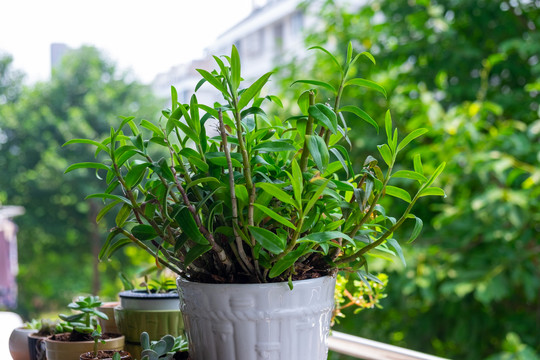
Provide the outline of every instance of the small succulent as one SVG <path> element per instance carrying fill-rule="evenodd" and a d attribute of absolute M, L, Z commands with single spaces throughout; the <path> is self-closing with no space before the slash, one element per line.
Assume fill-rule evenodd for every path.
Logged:
<path fill-rule="evenodd" d="M 149 336 L 147 332 L 143 332 L 141 335 L 141 345 L 143 349 L 141 353 L 142 359 L 140 360 L 156 360 L 160 359 L 165 360 L 171 360 L 174 355 L 173 348 L 175 344 L 175 338 L 170 335 L 166 335 L 162 337 L 159 341 L 151 343 Z"/>

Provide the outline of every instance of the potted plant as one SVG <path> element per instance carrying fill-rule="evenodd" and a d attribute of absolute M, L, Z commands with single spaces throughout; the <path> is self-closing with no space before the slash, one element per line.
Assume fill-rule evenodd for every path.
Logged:
<path fill-rule="evenodd" d="M 183 334 L 183 321 L 179 306 L 179 300 L 175 280 L 162 275 L 158 278 L 149 280 L 149 275 L 145 271 L 144 281 L 139 285 L 143 288 L 138 289 L 122 274 L 122 281 L 126 290 L 119 292 L 120 304 L 114 308 L 114 316 L 120 332 L 126 337 L 126 349 L 138 359 L 142 349 L 139 341 L 141 332 L 147 332 L 151 341 L 156 341 L 166 335 L 178 336 Z"/>
<path fill-rule="evenodd" d="M 92 350 L 94 345 L 94 338 L 92 335 L 98 327 L 97 317 L 106 318 L 108 317 L 97 309 L 102 304 L 97 296 L 90 296 L 86 297 L 81 296 L 67 306 L 77 313 L 70 315 L 59 314 L 59 318 L 64 321 L 57 325 L 56 333 L 49 337 L 45 340 L 46 348 L 46 356 L 48 360 L 78 360 L 81 354 Z M 103 343 L 102 350 L 123 350 L 125 337 L 120 334 L 112 334 L 106 333 L 102 335 Z"/>
<path fill-rule="evenodd" d="M 105 344 L 105 341 L 103 339 L 103 335 L 100 325 L 97 325 L 97 328 L 89 335 L 93 338 L 94 344 L 93 351 L 86 352 L 80 355 L 80 360 L 97 360 L 101 359 L 110 360 L 132 360 L 131 353 L 121 350 L 98 350 L 99 343 Z"/>
<path fill-rule="evenodd" d="M 188 104 L 181 104 L 173 87 L 171 109 L 162 112 L 163 117 L 153 122 L 125 116 L 104 140 L 74 139 L 65 144 L 80 143 L 95 145 L 98 161 L 73 164 L 65 172 L 85 167 L 103 172 L 107 185 L 104 192 L 87 196 L 106 200 L 106 204 L 97 219 L 116 208 L 116 225 L 111 231 L 100 255 L 105 258 L 126 244 L 133 243 L 153 255 L 157 263 L 177 272 L 180 303 L 190 347 L 190 355 L 194 360 L 274 358 L 285 359 L 325 359 L 327 352 L 325 342 L 332 310 L 336 271 L 354 272 L 361 281 L 379 280 L 368 272 L 367 255 L 378 251 L 393 252 L 402 258 L 401 245 L 396 239 L 398 229 L 408 218 L 414 222 L 411 241 L 419 234 L 423 222 L 410 211 L 420 197 L 445 194 L 443 190 L 431 185 L 443 169 L 443 163 L 429 176 L 424 173 L 420 156 L 414 157 L 414 170 L 406 170 L 397 162 L 400 151 L 410 142 L 428 130 L 419 128 L 401 139 L 388 111 L 383 122 L 387 143 L 378 146 L 379 156 L 369 154 L 356 171 L 345 145 L 350 144 L 344 113 L 349 113 L 379 129 L 377 122 L 357 105 L 341 105 L 341 96 L 348 86 L 362 86 L 387 95 L 381 86 L 369 80 L 349 77 L 352 66 L 362 57 L 374 62 L 372 55 L 366 52 L 354 55 L 350 45 L 342 65 L 326 48 L 314 47 L 329 55 L 336 66 L 339 79 L 336 86 L 320 80 L 296 80 L 295 86 L 309 87 L 294 99 L 284 99 L 287 105 L 298 104 L 290 115 L 278 116 L 266 110 L 268 105 L 282 106 L 283 100 L 262 92 L 272 73 L 265 74 L 250 85 L 243 86 L 239 54 L 234 46 L 229 57 L 215 57 L 218 69 L 211 72 L 198 70 L 202 78 L 195 90 L 207 83 L 223 95 L 223 103 L 199 104 L 194 94 Z M 408 204 L 400 217 L 393 217 L 380 203 L 387 196 L 399 198 Z M 419 188 L 413 195 L 399 186 L 398 178 L 416 182 Z M 218 136 L 207 136 L 207 125 L 213 122 L 218 131 Z M 324 97 L 317 98 L 317 89 L 325 90 Z M 335 98 L 327 105 L 328 93 Z M 388 166 L 385 173 L 379 164 Z"/>
<path fill-rule="evenodd" d="M 40 321 L 34 318 L 32 321 L 24 323 L 23 326 L 14 329 L 11 334 L 9 338 L 9 350 L 11 355 L 14 360 L 29 360 L 30 358 L 28 343 L 28 336 L 36 331 L 41 325 Z"/>
<path fill-rule="evenodd" d="M 55 333 L 58 323 L 49 319 L 41 319 L 40 322 L 40 326 L 37 332 L 35 331 L 28 336 L 28 348 L 30 356 L 30 360 L 46 360 L 45 351 L 45 339 Z"/>

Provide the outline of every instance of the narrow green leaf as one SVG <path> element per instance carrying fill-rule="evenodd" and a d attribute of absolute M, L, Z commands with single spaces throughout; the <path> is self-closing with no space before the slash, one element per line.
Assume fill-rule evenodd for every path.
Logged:
<path fill-rule="evenodd" d="M 311 251 L 308 244 L 301 244 L 298 248 L 286 254 L 283 258 L 276 262 L 270 270 L 269 275 L 270 278 L 274 278 L 280 275 L 289 268 L 291 268 L 300 257 Z"/>
<path fill-rule="evenodd" d="M 146 128 L 152 131 L 155 135 L 159 137 L 164 138 L 165 136 L 162 130 L 154 124 L 148 121 L 143 119 L 141 122 L 141 126 Z"/>
<path fill-rule="evenodd" d="M 217 178 L 213 177 L 204 177 L 192 181 L 186 186 L 186 190 L 188 190 L 192 187 L 196 186 L 203 183 L 215 183 L 219 184 L 220 182 Z"/>
<path fill-rule="evenodd" d="M 241 81 L 241 68 L 240 57 L 237 49 L 235 45 L 232 46 L 231 55 L 231 81 L 233 89 L 237 90 L 239 86 Z"/>
<path fill-rule="evenodd" d="M 349 105 L 342 107 L 339 111 L 339 112 L 343 112 L 343 111 L 352 113 L 359 117 L 370 124 L 375 127 L 375 128 L 378 134 L 379 130 L 379 126 L 371 116 L 363 110 L 356 106 Z"/>
<path fill-rule="evenodd" d="M 101 249 L 98 258 L 101 261 L 106 254 L 111 243 L 114 239 L 114 238 L 120 234 L 121 234 L 121 229 L 116 228 L 118 229 L 116 229 L 109 233 L 105 242 Z"/>
<path fill-rule="evenodd" d="M 97 198 L 106 199 L 119 200 L 129 205 L 131 205 L 131 204 L 130 200 L 122 196 L 115 195 L 111 194 L 104 193 L 101 193 L 97 194 L 93 194 L 89 195 L 84 199 L 88 199 Z"/>
<path fill-rule="evenodd" d="M 76 169 L 87 168 L 101 169 L 104 170 L 111 171 L 111 168 L 105 165 L 100 163 L 88 162 L 81 162 L 83 163 L 78 163 L 70 165 L 65 171 L 64 173 L 68 173 Z"/>
<path fill-rule="evenodd" d="M 296 147 L 293 145 L 293 141 L 288 139 L 281 139 L 279 140 L 271 140 L 262 142 L 253 147 L 253 150 L 261 152 L 271 152 L 292 151 L 296 151 Z"/>
<path fill-rule="evenodd" d="M 338 231 L 326 231 L 324 232 L 312 233 L 305 236 L 299 239 L 298 241 L 313 241 L 319 243 L 323 243 L 327 242 L 331 240 L 342 238 L 348 241 L 354 245 L 354 242 L 348 235 Z"/>
<path fill-rule="evenodd" d="M 173 86 L 171 86 L 171 97 L 172 109 L 170 109 L 174 112 L 178 106 L 178 96 L 176 88 Z"/>
<path fill-rule="evenodd" d="M 303 181 L 302 171 L 301 170 L 296 159 L 292 159 L 292 174 L 290 177 L 293 188 L 295 198 L 300 207 L 302 203 Z"/>
<path fill-rule="evenodd" d="M 142 163 L 144 164 L 139 164 L 132 167 L 126 175 L 124 179 L 125 181 L 126 187 L 131 188 L 139 184 L 142 180 L 145 174 L 146 170 L 152 164 L 146 163 Z"/>
<path fill-rule="evenodd" d="M 246 107 L 251 100 L 259 93 L 262 88 L 266 83 L 273 72 L 268 72 L 262 76 L 257 80 L 243 92 L 238 103 L 238 110 L 241 110 Z"/>
<path fill-rule="evenodd" d="M 297 103 L 303 115 L 308 115 L 309 103 L 309 95 L 312 90 L 307 90 L 303 92 L 302 93 L 298 98 Z"/>
<path fill-rule="evenodd" d="M 337 126 L 337 119 L 336 115 L 333 110 L 324 104 L 316 104 L 308 107 L 308 113 L 318 122 L 323 125 L 327 128 L 334 134 L 338 133 Z"/>
<path fill-rule="evenodd" d="M 345 83 L 345 86 L 349 86 L 352 85 L 356 86 L 365 87 L 376 91 L 382 94 L 387 98 L 387 93 L 385 89 L 380 85 L 373 81 L 360 78 L 357 78 L 349 80 Z"/>
<path fill-rule="evenodd" d="M 108 204 L 103 208 L 100 211 L 96 217 L 96 222 L 99 223 L 106 214 L 113 208 L 122 201 L 118 200 Z"/>
<path fill-rule="evenodd" d="M 198 169 L 204 173 L 206 173 L 209 169 L 209 165 L 198 157 L 193 156 L 189 156 L 191 157 L 188 157 L 188 160 L 195 165 Z M 194 170 L 195 172 L 195 169 L 191 169 Z"/>
<path fill-rule="evenodd" d="M 323 192 L 326 188 L 331 179 L 327 179 L 323 184 L 322 183 L 308 202 L 304 210 L 304 215 L 308 215 L 311 210 Z"/>
<path fill-rule="evenodd" d="M 269 208 L 270 207 L 259 205 L 261 204 L 253 203 L 254 207 L 262 212 L 271 218 L 284 225 L 294 230 L 296 230 L 296 226 L 286 219 Z"/>
<path fill-rule="evenodd" d="M 413 157 L 414 164 L 414 168 L 415 172 L 419 174 L 424 175 L 424 173 L 420 154 L 415 154 L 414 159 Z"/>
<path fill-rule="evenodd" d="M 62 146 L 64 146 L 77 143 L 84 144 L 90 144 L 95 146 L 106 153 L 109 154 L 109 148 L 103 144 L 99 142 L 88 139 L 72 139 L 63 144 Z"/>
<path fill-rule="evenodd" d="M 423 227 L 423 222 L 420 218 L 416 217 L 415 218 L 415 225 L 412 232 L 408 242 L 409 243 L 413 242 L 419 235 Z"/>
<path fill-rule="evenodd" d="M 429 179 L 426 184 L 426 187 L 430 186 L 442 172 L 443 171 L 446 164 L 447 163 L 443 162 L 437 167 L 435 171 Z"/>
<path fill-rule="evenodd" d="M 441 196 L 446 197 L 445 191 L 443 189 L 436 187 L 430 187 L 423 189 L 418 196 L 420 197 L 429 196 Z"/>
<path fill-rule="evenodd" d="M 421 182 L 422 183 L 427 181 L 426 177 L 416 172 L 405 170 L 400 170 L 392 174 L 392 178 L 403 178 L 417 180 Z"/>
<path fill-rule="evenodd" d="M 340 64 L 333 54 L 324 48 L 320 46 L 313 46 L 307 49 L 310 50 L 314 49 L 322 51 L 327 54 L 340 71 L 342 71 L 341 65 Z"/>
<path fill-rule="evenodd" d="M 385 115 L 385 129 L 387 137 L 388 142 L 390 143 L 392 140 L 392 120 L 390 110 L 387 110 L 386 114 Z"/>
<path fill-rule="evenodd" d="M 132 228 L 131 232 L 136 238 L 142 241 L 150 240 L 155 238 L 159 235 L 157 233 L 152 226 L 145 224 L 141 224 Z"/>
<path fill-rule="evenodd" d="M 420 128 L 413 131 L 406 136 L 399 144 L 397 149 L 398 151 L 402 150 L 405 146 L 413 140 L 422 135 L 429 131 L 428 130 L 424 128 Z"/>
<path fill-rule="evenodd" d="M 388 145 L 386 144 L 382 144 L 384 145 L 378 145 L 377 147 L 383 159 L 388 166 L 391 166 L 392 162 L 392 156 L 391 151 Z"/>
<path fill-rule="evenodd" d="M 322 87 L 328 90 L 334 94 L 337 94 L 337 92 L 335 88 L 330 84 L 325 82 L 314 80 L 297 80 L 291 84 L 291 86 L 297 83 L 302 83 L 317 86 Z"/>
<path fill-rule="evenodd" d="M 389 195 L 400 199 L 405 201 L 409 203 L 411 202 L 411 198 L 409 193 L 406 191 L 400 188 L 393 186 L 389 186 L 388 184 L 385 189 L 387 195 Z"/>
<path fill-rule="evenodd" d="M 279 200 L 283 202 L 291 205 L 295 207 L 295 209 L 297 205 L 293 198 L 274 184 L 268 183 L 257 183 L 256 186 L 262 189 L 269 194 L 273 196 Z"/>
<path fill-rule="evenodd" d="M 132 207 L 131 209 L 131 205 L 125 204 L 124 204 L 117 214 L 115 221 L 118 227 L 122 227 L 125 223 L 131 213 Z"/>
<path fill-rule="evenodd" d="M 314 161 L 317 167 L 321 173 L 324 173 L 329 161 L 329 154 L 328 149 L 324 140 L 320 136 L 316 135 L 306 135 L 307 144 L 310 154 Z"/>
<path fill-rule="evenodd" d="M 191 213 L 187 208 L 183 207 L 177 213 L 174 217 L 180 228 L 189 238 L 198 244 L 203 245 L 207 245 L 208 241 L 202 234 L 199 229 Z"/>
<path fill-rule="evenodd" d="M 391 245 L 395 250 L 402 262 L 405 267 L 406 265 L 406 263 L 401 246 L 400 245 L 397 240 L 393 239 L 386 239 L 387 243 Z"/>
<path fill-rule="evenodd" d="M 209 245 L 197 244 L 192 248 L 188 251 L 184 259 L 184 266 L 188 266 L 194 261 L 201 256 L 213 248 Z"/>
<path fill-rule="evenodd" d="M 228 97 L 228 93 L 226 89 L 223 86 L 220 81 L 209 72 L 205 70 L 201 69 L 196 69 L 197 72 L 209 83 L 215 88 L 227 97 Z"/>
<path fill-rule="evenodd" d="M 350 63 L 352 59 L 353 50 L 352 43 L 350 40 L 347 47 L 346 64 L 350 64 Z"/>
<path fill-rule="evenodd" d="M 265 229 L 252 226 L 247 226 L 251 234 L 260 245 L 266 250 L 274 254 L 278 254 L 282 252 L 285 248 L 286 244 L 286 240 L 278 236 L 272 232 Z"/>

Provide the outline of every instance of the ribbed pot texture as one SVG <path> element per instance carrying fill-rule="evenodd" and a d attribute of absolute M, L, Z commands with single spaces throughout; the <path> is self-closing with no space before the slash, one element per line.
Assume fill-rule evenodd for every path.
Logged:
<path fill-rule="evenodd" d="M 328 351 L 326 341 L 329 331 L 331 316 L 334 304 L 335 277 L 328 276 L 314 279 L 294 281 L 292 291 L 286 283 L 256 284 L 209 284 L 189 282 L 179 278 L 177 282 L 180 300 L 180 309 L 184 318 L 184 324 L 190 347 L 189 351 L 191 360 L 326 360 Z"/>

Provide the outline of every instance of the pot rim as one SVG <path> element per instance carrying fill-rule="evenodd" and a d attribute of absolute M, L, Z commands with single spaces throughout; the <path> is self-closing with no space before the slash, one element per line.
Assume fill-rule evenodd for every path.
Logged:
<path fill-rule="evenodd" d="M 177 289 L 170 291 L 166 293 L 149 293 L 144 290 L 128 290 L 120 292 L 119 295 L 120 298 L 138 299 L 145 300 L 151 300 L 170 299 L 174 299 L 178 297 Z"/>
<path fill-rule="evenodd" d="M 94 343 L 94 340 L 78 341 L 66 341 L 54 340 L 50 338 L 54 335 L 49 335 L 51 336 L 44 337 L 45 341 L 53 343 L 71 343 L 75 344 Z M 113 335 L 118 335 L 117 337 L 106 339 L 103 340 L 106 342 L 118 341 L 124 338 L 125 340 L 125 336 L 121 334 L 110 334 Z M 64 333 L 59 333 L 62 334 L 66 334 Z"/>
<path fill-rule="evenodd" d="M 264 283 L 206 283 L 191 281 L 181 277 L 177 277 L 177 282 L 178 286 L 186 284 L 187 286 L 194 285 L 202 287 L 218 287 L 220 286 L 225 287 L 252 288 L 260 287 L 269 288 L 275 287 L 276 288 L 280 288 L 284 286 L 289 286 L 287 281 L 280 282 Z M 293 287 L 297 286 L 309 286 L 315 283 L 321 282 L 327 279 L 331 279 L 336 278 L 336 274 L 332 274 L 330 275 L 326 275 L 314 278 L 299 280 L 292 281 Z"/>

